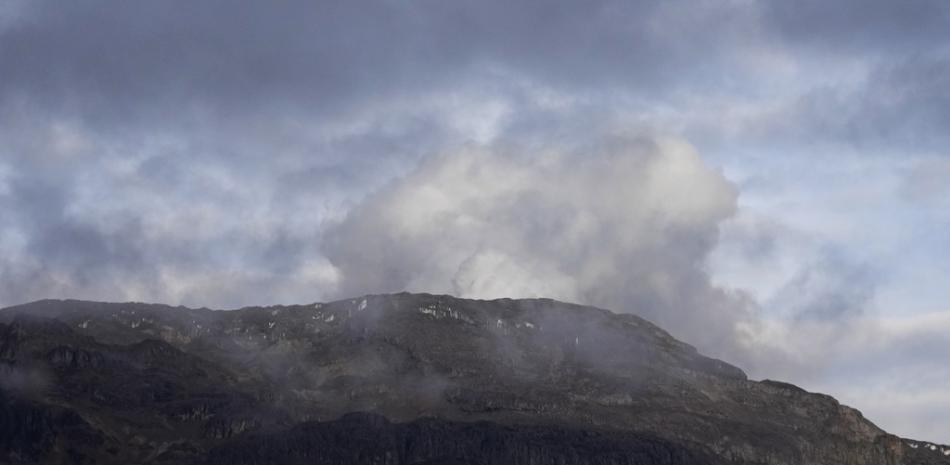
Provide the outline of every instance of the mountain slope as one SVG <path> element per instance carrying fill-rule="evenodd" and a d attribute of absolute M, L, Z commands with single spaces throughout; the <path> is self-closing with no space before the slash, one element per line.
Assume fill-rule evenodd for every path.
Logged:
<path fill-rule="evenodd" d="M 0 359 L 4 437 L 24 438 L 0 444 L 0 456 L 15 461 L 122 463 L 466 463 L 633 463 L 906 464 L 950 463 L 950 448 L 900 439 L 882 431 L 855 411 L 827 396 L 809 393 L 786 383 L 749 381 L 740 369 L 702 354 L 637 316 L 541 299 L 479 301 L 421 294 L 367 296 L 325 304 L 247 308 L 228 312 L 141 304 L 109 304 L 75 301 L 41 301 L 0 311 Z M 13 419 L 24 415 L 58 426 L 29 429 Z M 361 455 L 366 443 L 379 446 Z"/>

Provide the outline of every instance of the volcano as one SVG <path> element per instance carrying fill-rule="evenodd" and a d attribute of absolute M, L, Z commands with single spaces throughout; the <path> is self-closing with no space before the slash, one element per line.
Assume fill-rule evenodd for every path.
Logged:
<path fill-rule="evenodd" d="M 744 464 L 907 465 L 950 464 L 950 447 L 902 438 L 884 432 L 855 410 L 824 394 L 811 393 L 785 382 L 751 380 L 737 366 L 705 356 L 639 316 L 544 299 L 469 300 L 440 295 L 402 293 L 304 305 L 256 307 L 225 311 L 136 303 L 103 303 L 69 300 L 45 300 L 0 310 L 0 462 L 67 464 L 348 464 L 352 465 L 545 464 Z"/>

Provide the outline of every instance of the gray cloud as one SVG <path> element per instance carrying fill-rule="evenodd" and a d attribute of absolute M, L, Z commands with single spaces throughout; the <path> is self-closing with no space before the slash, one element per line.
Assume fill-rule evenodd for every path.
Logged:
<path fill-rule="evenodd" d="M 2 159 L 18 183 L 35 186 L 60 202 L 52 208 L 35 206 L 17 194 L 6 203 L 18 219 L 7 227 L 9 258 L 8 270 L 3 304 L 39 297 L 41 293 L 176 300 L 192 304 L 235 305 L 283 298 L 263 290 L 282 277 L 324 260 L 314 245 L 324 227 L 385 181 L 406 172 L 423 157 L 472 141 L 485 142 L 499 136 L 530 145 L 558 134 L 565 140 L 601 127 L 607 94 L 636 82 L 637 93 L 689 81 L 683 70 L 698 60 L 715 60 L 729 50 L 697 52 L 685 45 L 693 34 L 713 34 L 724 12 L 693 8 L 683 17 L 676 8 L 652 2 L 547 5 L 541 17 L 531 4 L 514 7 L 501 3 L 451 7 L 441 3 L 288 2 L 281 7 L 184 2 L 132 7 L 120 2 L 92 1 L 62 5 L 28 2 L 11 3 L 0 36 L 0 62 L 9 64 L 0 83 Z M 225 275 L 239 286 L 194 280 L 189 284 L 146 284 L 239 267 L 256 278 Z M 685 21 L 697 26 L 688 38 L 669 34 L 655 22 Z M 334 286 L 329 277 L 322 288 L 303 293 L 308 300 L 325 294 Z M 588 95 L 581 104 L 570 91 Z"/>
<path fill-rule="evenodd" d="M 845 321 L 863 314 L 872 298 L 879 279 L 868 264 L 853 262 L 834 250 L 826 250 L 821 251 L 814 261 L 805 263 L 795 275 L 764 304 L 779 312 L 792 316 L 795 320 L 816 320 L 831 323 Z"/>
<path fill-rule="evenodd" d="M 946 156 L 944 148 L 948 140 L 950 112 L 950 56 L 944 51 L 940 53 L 921 52 L 882 64 L 869 65 L 859 82 L 851 86 L 838 87 L 830 86 L 812 90 L 791 101 L 782 109 L 762 119 L 757 125 L 762 138 L 787 144 L 801 144 L 818 145 L 830 143 L 848 145 L 867 151 L 893 153 L 904 156 L 909 152 L 913 154 L 938 152 Z"/>
<path fill-rule="evenodd" d="M 898 2 L 884 0 L 823 2 L 819 0 L 809 0 L 791 3 L 778 0 L 762 2 L 763 16 L 782 38 L 791 42 L 804 44 L 821 53 L 860 54 L 905 53 L 909 50 L 921 51 L 950 37 L 946 26 L 950 20 L 950 6 L 939 0 L 913 0 Z"/>
<path fill-rule="evenodd" d="M 332 119 L 338 112 L 392 97 L 457 88 L 460 84 L 497 77 L 498 71 L 541 77 L 556 88 L 602 92 L 608 90 L 641 93 L 678 86 L 707 87 L 732 77 L 708 72 L 701 80 L 687 72 L 692 67 L 741 62 L 749 37 L 759 35 L 754 12 L 732 4 L 704 5 L 691 2 L 603 1 L 580 3 L 566 1 L 551 3 L 480 2 L 477 6 L 436 2 L 283 2 L 280 6 L 205 2 L 166 2 L 143 6 L 111 1 L 76 2 L 66 5 L 37 2 L 21 3 L 19 20 L 0 31 L 0 61 L 9 64 L 0 87 L 0 98 L 8 103 L 17 99 L 105 124 L 163 121 L 167 124 L 196 116 L 238 121 L 287 115 L 290 111 Z"/>

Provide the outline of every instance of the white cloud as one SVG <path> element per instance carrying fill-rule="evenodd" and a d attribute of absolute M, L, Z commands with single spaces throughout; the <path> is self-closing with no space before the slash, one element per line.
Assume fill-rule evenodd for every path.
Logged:
<path fill-rule="evenodd" d="M 734 324 L 743 314 L 740 305 L 722 291 L 711 286 L 703 269 L 706 256 L 715 242 L 719 222 L 735 213 L 736 191 L 720 174 L 706 166 L 691 146 L 677 139 L 624 138 L 570 153 L 546 150 L 529 153 L 508 153 L 503 146 L 469 148 L 428 159 L 416 171 L 385 188 L 354 209 L 343 223 L 331 231 L 325 251 L 341 273 L 341 295 L 404 290 L 449 293 L 465 297 L 550 297 L 644 314 L 700 345 L 730 339 Z"/>

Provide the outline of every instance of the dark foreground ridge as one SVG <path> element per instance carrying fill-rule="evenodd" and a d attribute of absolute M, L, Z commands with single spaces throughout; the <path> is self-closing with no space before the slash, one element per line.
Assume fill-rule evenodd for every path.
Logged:
<path fill-rule="evenodd" d="M 950 447 L 898 438 L 885 432 L 833 398 L 774 381 L 752 382 L 736 367 L 702 355 L 649 322 L 635 316 L 542 299 L 478 301 L 423 294 L 375 295 L 323 304 L 247 308 L 228 312 L 135 303 L 113 304 L 77 301 L 42 301 L 0 310 L 0 463 L 203 464 L 564 464 L 866 464 L 909 465 L 950 464 Z"/>
<path fill-rule="evenodd" d="M 429 418 L 395 425 L 383 417 L 372 414 L 356 413 L 331 422 L 310 422 L 301 424 L 288 431 L 271 434 L 250 434 L 217 447 L 210 452 L 206 463 L 218 465 L 267 463 L 279 456 L 279 464 L 368 464 L 388 463 L 442 465 L 572 464 L 581 465 L 669 465 L 725 462 L 699 450 L 685 447 L 658 438 L 636 433 L 604 433 L 553 426 L 508 426 L 490 422 L 461 423 Z"/>

